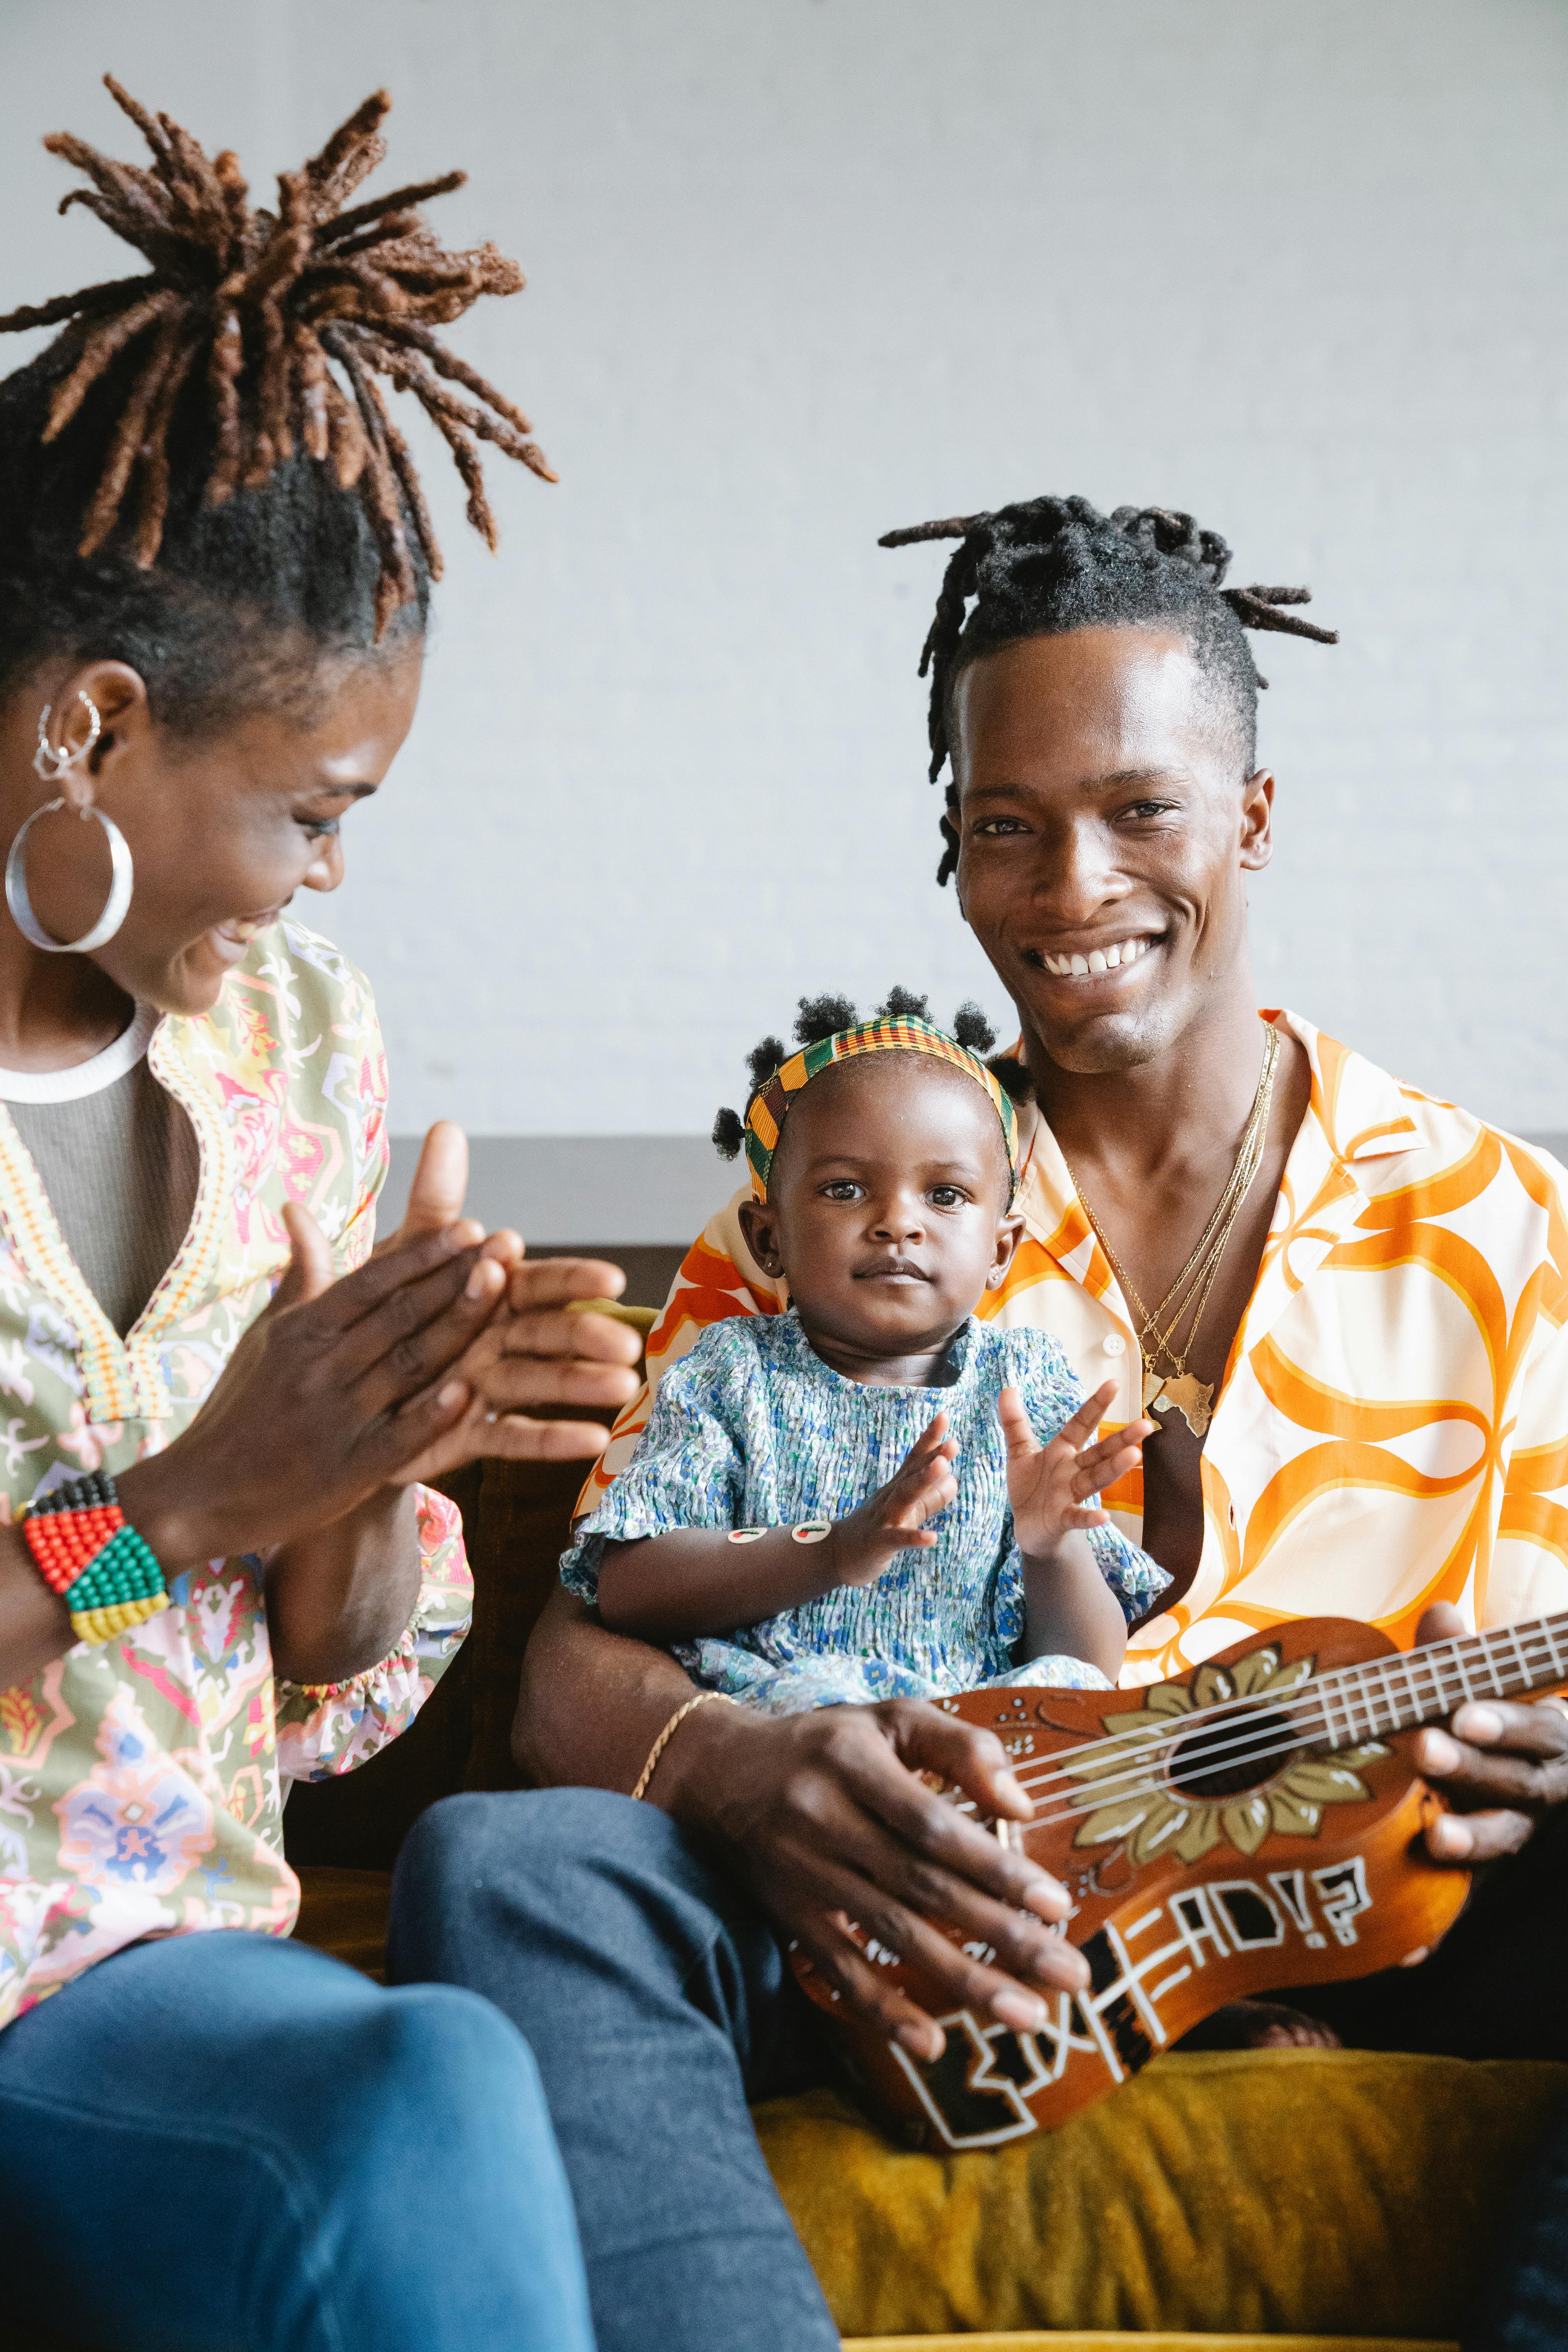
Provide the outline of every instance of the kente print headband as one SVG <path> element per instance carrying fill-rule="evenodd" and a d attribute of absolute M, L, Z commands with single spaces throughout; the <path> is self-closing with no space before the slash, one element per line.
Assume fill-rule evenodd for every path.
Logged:
<path fill-rule="evenodd" d="M 984 1063 L 954 1037 L 919 1016 L 901 1014 L 844 1028 L 795 1052 L 762 1086 L 752 1098 L 744 1124 L 744 1145 L 754 1197 L 766 1202 L 769 1177 L 791 1098 L 825 1068 L 855 1055 L 885 1051 L 917 1052 L 943 1061 L 972 1077 L 988 1094 L 1001 1123 L 1011 1172 L 1010 1198 L 1016 1187 L 1018 1168 L 1017 1123 L 1011 1098 Z"/>

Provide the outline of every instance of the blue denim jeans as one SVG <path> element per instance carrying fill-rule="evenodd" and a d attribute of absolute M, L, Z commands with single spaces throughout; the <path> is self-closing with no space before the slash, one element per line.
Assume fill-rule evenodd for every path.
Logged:
<path fill-rule="evenodd" d="M 760 2153 L 748 2103 L 826 2077 L 811 2009 L 797 1990 L 769 1925 L 756 1906 L 658 1809 L 599 1790 L 569 1789 L 538 1793 L 454 1796 L 431 1809 L 414 1825 L 398 1862 L 387 1962 L 391 1981 L 437 1980 L 482 1992 L 522 2029 L 536 2054 L 576 2205 L 600 2352 L 837 2352 L 838 2334 Z"/>
<path fill-rule="evenodd" d="M 216 1931 L 148 1942 L 106 1959 L 0 2032 L 0 2231 L 5 2242 L 3 2313 L 119 2352 L 594 2352 L 573 2209 L 531 2054 L 515 2028 L 474 1995 L 437 1985 L 391 1993 L 310 1948 L 257 1934 Z"/>

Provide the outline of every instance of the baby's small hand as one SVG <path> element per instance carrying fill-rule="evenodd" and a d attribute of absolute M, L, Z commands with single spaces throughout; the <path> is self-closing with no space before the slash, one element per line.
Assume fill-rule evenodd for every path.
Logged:
<path fill-rule="evenodd" d="M 940 1412 L 913 1446 L 894 1476 L 834 1528 L 830 1540 L 831 1564 L 837 1584 L 866 1586 L 873 1582 L 900 1549 L 934 1548 L 940 1538 L 925 1526 L 957 1496 L 957 1483 L 952 1469 L 957 1443 L 947 1437 L 948 1415 Z"/>
<path fill-rule="evenodd" d="M 1109 1438 L 1092 1443 L 1102 1412 L 1117 1395 L 1116 1382 L 1108 1382 L 1089 1399 L 1050 1442 L 1042 1446 L 1037 1438 L 1016 1388 L 1004 1387 L 998 1397 L 998 1415 L 1006 1443 L 1009 1494 L 1019 1549 L 1027 1558 L 1050 1559 L 1068 1533 L 1106 1524 L 1107 1515 L 1089 1499 L 1138 1463 L 1142 1441 L 1156 1426 L 1147 1420 L 1128 1424 Z"/>

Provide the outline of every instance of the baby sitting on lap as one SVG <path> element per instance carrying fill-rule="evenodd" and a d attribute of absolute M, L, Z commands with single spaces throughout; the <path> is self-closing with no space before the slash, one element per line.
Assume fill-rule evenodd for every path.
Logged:
<path fill-rule="evenodd" d="M 563 1580 L 613 1627 L 668 1646 L 697 1681 L 773 1714 L 1016 1682 L 1107 1688 L 1121 1664 L 1128 1622 L 1144 1615 L 1170 1579 L 1093 1507 L 1092 1496 L 1137 1462 L 1149 1421 L 1094 1441 L 1113 1383 L 1086 1401 L 1057 1340 L 1037 1328 L 1006 1329 L 975 1316 L 977 1302 L 1004 1281 L 1018 1236 L 1016 1126 L 1011 1101 L 975 1051 L 994 1042 L 973 1007 L 958 1018 L 965 1044 L 923 1019 L 923 1002 L 895 993 L 880 1015 L 863 1026 L 840 999 L 802 1003 L 797 1054 L 767 1038 L 750 1058 L 755 1085 L 745 1120 L 721 1112 L 714 1140 L 732 1157 L 744 1139 L 755 1198 L 740 1211 L 748 1247 L 767 1274 L 788 1283 L 789 1311 L 719 1321 L 665 1375 L 636 1454 L 562 1560 Z"/>

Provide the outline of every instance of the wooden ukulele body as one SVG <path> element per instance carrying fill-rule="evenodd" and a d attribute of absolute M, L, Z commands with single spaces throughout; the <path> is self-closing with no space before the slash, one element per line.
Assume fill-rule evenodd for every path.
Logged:
<path fill-rule="evenodd" d="M 1401 1654 L 1376 1631 L 1350 1621 L 1319 1618 L 1254 1635 L 1171 1683 L 1106 1692 L 994 1687 L 941 1701 L 943 1710 L 996 1732 L 1038 1808 L 1035 1824 L 1006 1824 L 1004 1832 L 1067 1886 L 1074 1906 L 1065 1931 L 1091 1964 L 1092 1987 L 1083 1995 L 1047 1994 L 1047 2028 L 1023 2034 L 943 2002 L 940 1993 L 888 1950 L 862 1937 L 863 1948 L 941 2022 L 948 2041 L 942 2059 L 926 2065 L 845 2016 L 858 2074 L 902 2140 L 945 2150 L 994 2147 L 1058 2122 L 1119 2084 L 1220 2006 L 1277 1989 L 1363 1975 L 1395 1965 L 1441 1937 L 1467 1897 L 1468 1874 L 1426 1862 L 1420 1833 L 1441 1805 L 1409 1759 L 1413 1733 L 1346 1740 L 1332 1752 L 1293 1734 L 1300 1716 L 1279 1713 L 1328 1671 Z M 797 1975 L 817 2005 L 836 2014 L 837 1995 L 797 1956 Z M 1259 1760 L 1226 1761 L 1227 1748 L 1254 1749 Z M 1181 1720 L 1209 1710 L 1184 1736 Z"/>

